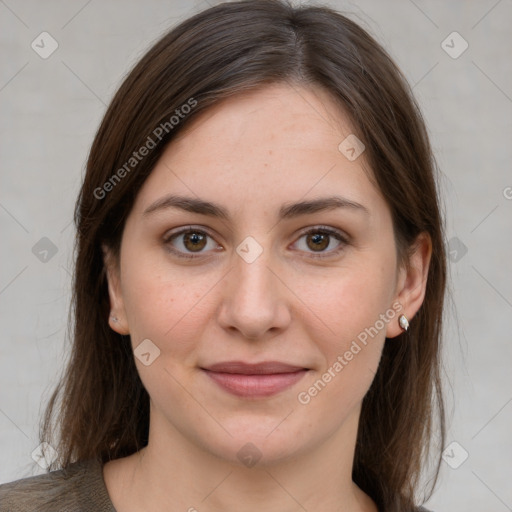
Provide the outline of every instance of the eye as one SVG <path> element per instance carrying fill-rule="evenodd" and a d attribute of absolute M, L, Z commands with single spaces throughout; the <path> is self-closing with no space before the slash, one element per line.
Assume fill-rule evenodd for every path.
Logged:
<path fill-rule="evenodd" d="M 308 248 L 314 252 L 309 254 L 314 258 L 325 258 L 337 254 L 343 250 L 348 241 L 347 237 L 340 231 L 324 226 L 319 226 L 303 232 L 298 242 L 301 249 L 308 253 Z M 335 238 L 335 246 L 333 250 L 332 246 L 332 239 Z M 299 243 L 302 239 L 305 239 L 303 244 Z M 331 246 L 331 250 L 325 250 Z"/>
<path fill-rule="evenodd" d="M 169 251 L 180 258 L 193 259 L 203 256 L 210 251 L 217 251 L 222 248 L 212 240 L 214 239 L 207 231 L 190 226 L 177 232 L 171 232 L 164 237 L 164 241 Z M 348 243 L 348 238 L 340 231 L 324 226 L 319 226 L 303 231 L 296 244 L 299 244 L 299 249 L 305 252 L 309 252 L 309 256 L 316 258 L 325 258 L 340 253 Z M 337 245 L 332 249 L 332 239 L 335 239 Z M 303 238 L 305 243 L 299 243 Z"/>
<path fill-rule="evenodd" d="M 209 250 L 215 250 L 219 248 L 218 244 L 212 243 L 209 244 L 208 238 L 213 241 L 213 239 L 206 231 L 189 226 L 190 227 L 174 233 L 170 233 L 164 237 L 164 242 L 172 253 L 179 257 L 190 259 L 201 257 L 203 253 Z"/>

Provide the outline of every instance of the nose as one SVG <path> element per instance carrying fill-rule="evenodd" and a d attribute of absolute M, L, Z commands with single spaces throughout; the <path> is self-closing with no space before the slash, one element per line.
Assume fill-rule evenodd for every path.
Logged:
<path fill-rule="evenodd" d="M 221 303 L 218 314 L 219 324 L 228 331 L 237 332 L 246 339 L 257 340 L 276 336 L 280 332 L 286 329 L 290 322 L 291 316 L 287 296 L 287 288 L 283 283 L 283 278 L 279 274 L 279 269 L 269 261 L 268 252 L 264 251 L 256 260 L 249 263 L 237 254 L 234 255 L 234 266 L 225 277 Z"/>

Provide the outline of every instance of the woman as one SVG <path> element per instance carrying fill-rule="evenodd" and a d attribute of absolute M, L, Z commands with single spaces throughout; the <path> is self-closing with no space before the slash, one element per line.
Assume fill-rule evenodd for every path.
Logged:
<path fill-rule="evenodd" d="M 0 510 L 191 511 L 320 510 L 353 512 L 418 510 L 419 479 L 434 433 L 443 447 L 445 431 L 439 360 L 446 264 L 434 162 L 422 116 L 402 75 L 385 51 L 358 25 L 328 7 L 294 6 L 283 1 L 259 0 L 219 4 L 181 23 L 152 47 L 124 81 L 108 109 L 94 140 L 76 210 L 77 252 L 74 285 L 74 338 L 66 374 L 52 397 L 42 425 L 41 440 L 49 445 L 49 473 L 0 486 Z M 440 453 L 436 453 L 435 478 L 439 469 Z"/>

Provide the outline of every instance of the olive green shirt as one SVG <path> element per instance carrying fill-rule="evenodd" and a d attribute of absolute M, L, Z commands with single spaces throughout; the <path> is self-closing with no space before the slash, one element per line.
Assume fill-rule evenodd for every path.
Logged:
<path fill-rule="evenodd" d="M 99 461 L 91 460 L 71 464 L 68 468 L 26 478 L 0 485 L 0 512 L 116 512 L 108 494 L 103 477 L 102 465 Z"/>
<path fill-rule="evenodd" d="M 0 512 L 116 512 L 108 494 L 103 477 L 102 463 L 95 460 L 72 463 L 68 468 L 26 478 L 0 485 Z M 425 509 L 420 507 L 416 512 L 429 512 Z"/>

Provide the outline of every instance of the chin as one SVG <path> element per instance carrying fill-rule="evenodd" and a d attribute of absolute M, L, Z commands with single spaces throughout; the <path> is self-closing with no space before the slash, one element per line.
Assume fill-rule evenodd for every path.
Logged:
<path fill-rule="evenodd" d="M 283 420 L 282 416 L 278 421 L 274 418 L 258 423 L 252 417 L 251 424 L 247 425 L 245 421 L 224 425 L 231 436 L 222 430 L 221 438 L 215 442 L 210 433 L 206 434 L 204 440 L 208 450 L 216 456 L 229 462 L 244 467 L 268 467 L 277 465 L 297 456 L 302 452 L 307 450 L 307 446 L 315 444 L 313 439 L 304 439 L 297 431 L 301 430 L 282 426 L 276 430 L 276 426 Z"/>

